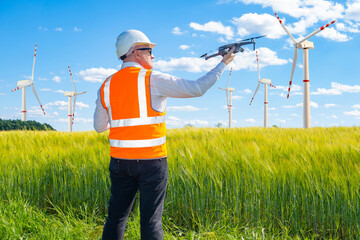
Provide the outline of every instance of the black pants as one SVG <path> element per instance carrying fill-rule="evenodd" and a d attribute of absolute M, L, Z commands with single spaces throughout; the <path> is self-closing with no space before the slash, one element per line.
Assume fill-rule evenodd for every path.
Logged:
<path fill-rule="evenodd" d="M 104 228 L 102 238 L 104 240 L 112 240 L 123 239 L 126 223 L 134 202 L 135 197 L 138 190 L 140 191 L 140 214 L 141 236 L 141 240 L 156 240 L 163 239 L 162 220 L 163 208 L 168 176 L 167 157 L 163 158 L 148 160 L 128 160 L 111 158 L 109 170 L 110 170 L 111 186 L 111 197 L 109 202 L 108 215 Z"/>

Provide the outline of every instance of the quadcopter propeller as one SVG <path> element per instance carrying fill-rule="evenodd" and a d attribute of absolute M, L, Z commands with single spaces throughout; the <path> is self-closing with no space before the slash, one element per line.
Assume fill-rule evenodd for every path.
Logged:
<path fill-rule="evenodd" d="M 261 36 L 253 37 L 251 38 L 245 39 L 238 41 L 241 42 L 251 40 L 261 38 L 266 36 L 268 35 L 263 35 Z"/>

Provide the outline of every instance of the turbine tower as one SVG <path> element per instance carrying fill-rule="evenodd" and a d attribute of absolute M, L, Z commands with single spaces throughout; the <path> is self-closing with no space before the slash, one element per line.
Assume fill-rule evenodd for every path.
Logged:
<path fill-rule="evenodd" d="M 256 51 L 257 64 L 258 70 L 258 76 L 259 78 L 257 87 L 249 105 L 251 105 L 252 101 L 253 101 L 256 94 L 260 86 L 260 84 L 264 84 L 264 128 L 268 128 L 268 89 L 267 87 L 268 85 L 274 88 L 276 88 L 277 87 L 271 84 L 271 80 L 269 79 L 260 78 L 260 71 L 258 57 L 258 52 Z"/>
<path fill-rule="evenodd" d="M 219 87 L 219 89 L 224 90 L 226 93 L 227 102 L 227 106 L 229 114 L 229 128 L 232 128 L 232 92 L 235 91 L 235 88 L 229 88 L 228 86 L 230 77 L 232 72 L 232 68 L 231 68 L 228 79 L 227 84 L 225 89 Z"/>
<path fill-rule="evenodd" d="M 74 90 L 74 92 L 67 91 L 63 94 L 68 97 L 68 121 L 68 131 L 71 132 L 72 132 L 72 126 L 74 121 L 74 117 L 76 102 L 76 96 L 79 95 L 86 93 L 86 90 L 85 92 L 77 93 L 76 90 L 72 75 L 69 65 L 68 67 L 69 71 L 73 86 Z M 72 97 L 74 97 L 74 101 L 72 106 L 71 102 L 72 104 Z"/>
<path fill-rule="evenodd" d="M 33 61 L 32 75 L 31 80 L 26 80 L 18 81 L 17 84 L 17 88 L 13 89 L 12 92 L 13 92 L 20 89 L 21 87 L 22 91 L 22 121 L 26 121 L 26 87 L 30 87 L 31 85 L 34 94 L 37 99 L 44 114 L 45 116 L 45 112 L 38 96 L 35 89 L 33 79 L 34 81 L 34 71 L 36 56 L 37 44 L 35 44 L 34 60 Z"/>
<path fill-rule="evenodd" d="M 290 37 L 294 43 L 295 49 L 293 62 L 291 74 L 288 91 L 287 98 L 289 98 L 290 91 L 294 72 L 296 65 L 298 53 L 298 49 L 303 49 L 303 79 L 304 77 L 303 84 L 303 128 L 311 128 L 310 102 L 310 98 L 309 75 L 309 64 L 308 49 L 314 49 L 314 43 L 306 40 L 328 27 L 336 21 L 333 21 L 325 25 L 314 31 L 300 41 L 296 42 L 296 41 L 280 19 L 276 12 L 275 15 L 283 28 Z"/>

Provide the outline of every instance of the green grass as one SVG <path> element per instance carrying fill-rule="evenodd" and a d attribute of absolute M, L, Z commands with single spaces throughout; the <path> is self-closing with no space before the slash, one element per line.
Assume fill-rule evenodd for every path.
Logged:
<path fill-rule="evenodd" d="M 168 146 L 169 180 L 164 215 L 165 239 L 351 239 L 359 239 L 360 225 L 360 127 L 343 128 L 286 129 L 240 128 L 233 129 L 205 128 L 170 129 L 167 134 Z M 0 235 L 7 239 L 100 239 L 106 215 L 110 183 L 108 168 L 109 152 L 107 133 L 99 134 L 92 132 L 70 133 L 26 131 L 0 132 L 0 197 Z M 127 239 L 139 239 L 139 215 L 136 207 L 128 223 Z"/>

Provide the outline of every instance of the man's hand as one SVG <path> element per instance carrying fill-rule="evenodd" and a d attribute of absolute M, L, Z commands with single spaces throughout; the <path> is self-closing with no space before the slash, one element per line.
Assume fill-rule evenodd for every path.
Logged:
<path fill-rule="evenodd" d="M 224 55 L 222 60 L 220 61 L 223 62 L 227 65 L 234 59 L 235 55 L 233 52 L 234 52 L 235 48 L 236 47 L 232 47 L 230 51 L 225 55 Z"/>

